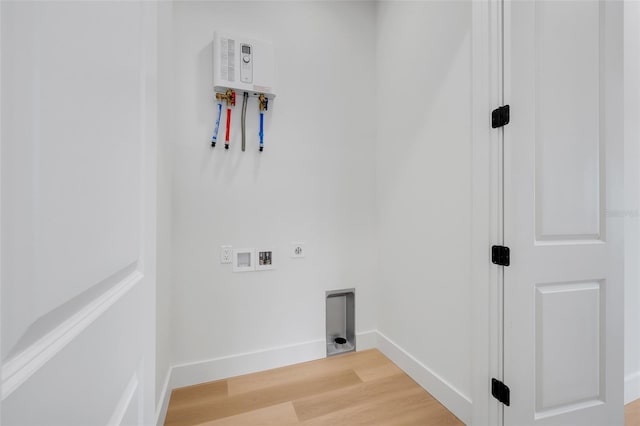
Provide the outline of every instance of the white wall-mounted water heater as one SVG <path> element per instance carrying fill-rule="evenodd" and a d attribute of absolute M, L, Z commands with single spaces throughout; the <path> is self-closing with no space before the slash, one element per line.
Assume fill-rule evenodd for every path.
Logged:
<path fill-rule="evenodd" d="M 214 33 L 213 54 L 213 75 L 214 91 L 219 92 L 224 92 L 228 89 L 235 90 L 240 97 L 244 91 L 251 96 L 258 96 L 262 94 L 271 99 L 275 97 L 274 85 L 275 63 L 272 43 L 217 31 Z"/>

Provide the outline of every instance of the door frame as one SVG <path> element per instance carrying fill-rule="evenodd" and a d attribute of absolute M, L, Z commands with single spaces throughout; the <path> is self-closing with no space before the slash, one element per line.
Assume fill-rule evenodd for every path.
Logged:
<path fill-rule="evenodd" d="M 2 187 L 1 183 L 2 169 L 2 105 L 2 56 L 1 52 L 2 40 L 2 4 L 0 4 L 0 318 L 2 318 L 2 284 L 3 286 L 2 277 L 3 266 L 2 259 L 3 259 L 2 254 L 3 228 L 2 223 Z M 2 353 L 2 337 L 1 326 L 0 329 L 0 353 Z M 2 418 L 2 399 L 0 396 L 0 422 Z M 1 372 L 2 363 L 0 359 L 0 370 Z M 1 383 L 1 377 L 0 379 L 0 385 Z"/>
<path fill-rule="evenodd" d="M 637 208 L 640 197 L 640 181 L 638 181 L 638 170 L 640 166 L 640 126 L 637 121 L 640 116 L 640 82 L 637 76 L 637 72 L 640 68 L 640 3 L 626 0 L 624 4 L 624 85 L 625 89 L 624 110 L 625 189 L 625 235 L 633 236 L 634 241 L 630 242 L 625 238 L 625 262 L 638 262 L 639 258 L 628 255 L 628 244 L 637 244 L 640 234 L 634 234 L 628 233 L 626 228 L 637 219 Z M 638 371 L 628 371 L 625 364 L 625 370 L 624 399 L 626 404 L 640 397 L 640 380 L 633 378 Z M 625 341 L 625 358 L 628 352 L 626 348 L 627 343 L 640 345 L 640 335 L 630 337 L 632 342 Z M 625 280 L 625 291 L 633 285 Z M 632 185 L 628 188 L 627 183 L 633 179 Z M 627 318 L 627 313 L 625 308 L 625 323 Z M 636 304 L 634 308 L 640 306 Z M 640 303 L 640 299 L 636 301 Z"/>
<path fill-rule="evenodd" d="M 502 269 L 490 263 L 490 246 L 502 242 L 503 231 L 502 220 L 502 130 L 492 129 L 490 124 L 491 110 L 503 104 L 502 30 L 502 12 L 503 0 L 472 1 L 472 111 L 472 139 L 471 174 L 472 178 L 471 263 L 471 298 L 473 302 L 471 314 L 472 380 L 472 424 L 503 425 L 503 406 L 491 396 L 490 383 L 492 377 L 502 378 L 503 367 L 502 356 L 503 351 L 502 328 Z"/>

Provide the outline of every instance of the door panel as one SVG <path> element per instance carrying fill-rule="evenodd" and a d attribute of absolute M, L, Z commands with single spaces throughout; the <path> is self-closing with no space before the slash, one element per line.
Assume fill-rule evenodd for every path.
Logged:
<path fill-rule="evenodd" d="M 155 259 L 153 242 L 155 186 L 152 130 L 154 123 L 153 85 L 155 36 L 154 18 L 155 6 L 149 2 L 23 2 L 1 2 L 2 56 L 2 274 L 1 289 L 2 424 L 92 425 L 110 422 L 150 423 L 153 415 L 154 281 Z"/>
<path fill-rule="evenodd" d="M 577 8 L 572 2 L 542 2 L 534 2 L 534 72 L 535 107 L 536 193 L 536 235 L 538 240 L 545 241 L 599 238 L 601 232 L 600 213 L 600 129 L 603 116 L 600 109 L 600 22 L 602 5 L 595 1 L 589 1 Z"/>
<path fill-rule="evenodd" d="M 603 381 L 604 368 L 601 347 L 602 312 L 603 307 L 601 294 L 603 286 L 600 281 L 545 284 L 536 286 L 535 336 L 536 346 L 536 383 L 536 413 L 542 415 L 567 408 L 575 404 L 603 402 L 603 390 L 600 385 Z M 570 346 L 564 343 L 571 342 Z"/>
<path fill-rule="evenodd" d="M 138 43 L 131 45 L 131 39 L 140 39 L 140 6 L 135 4 L 118 7 L 104 3 L 82 5 L 71 3 L 28 4 L 6 6 L 7 43 L 28 40 L 17 49 L 10 45 L 6 49 L 5 97 L 20 104 L 19 111 L 7 107 L 5 194 L 7 218 L 7 280 L 22 284 L 5 290 L 11 293 L 7 308 L 12 311 L 14 321 L 3 322 L 3 357 L 33 321 L 137 260 L 139 248 L 140 144 L 140 89 L 139 74 L 141 55 Z M 19 252 L 23 243 L 29 247 L 29 252 Z M 20 18 L 8 21 L 15 12 Z"/>
<path fill-rule="evenodd" d="M 512 248 L 511 265 L 504 270 L 504 381 L 511 389 L 511 406 L 504 408 L 504 425 L 605 425 L 622 424 L 622 224 L 618 218 L 606 216 L 606 211 L 622 208 L 619 174 L 622 169 L 622 73 L 622 6 L 620 2 L 602 1 L 528 1 L 505 1 L 504 22 L 505 99 L 511 106 L 511 122 L 504 130 L 504 214 L 505 244 Z"/>

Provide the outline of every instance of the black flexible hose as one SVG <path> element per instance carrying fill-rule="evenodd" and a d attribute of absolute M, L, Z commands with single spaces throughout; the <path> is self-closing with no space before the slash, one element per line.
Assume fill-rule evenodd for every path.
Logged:
<path fill-rule="evenodd" d="M 243 97 L 243 101 L 241 117 L 241 132 L 242 136 L 241 149 L 244 153 L 246 145 L 245 138 L 246 128 L 245 124 L 246 120 L 246 110 L 247 106 L 248 94 L 247 92 L 244 92 Z"/>

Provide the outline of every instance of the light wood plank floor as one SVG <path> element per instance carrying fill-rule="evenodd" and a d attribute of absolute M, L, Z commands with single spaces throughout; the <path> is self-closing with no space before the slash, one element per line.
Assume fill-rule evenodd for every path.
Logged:
<path fill-rule="evenodd" d="M 277 426 L 298 425 L 399 425 L 446 426 L 464 424 L 376 349 L 329 358 L 198 385 L 176 389 L 172 392 L 165 422 L 165 426 L 248 426 L 271 425 Z M 640 399 L 625 406 L 625 426 L 640 426 Z"/>
<path fill-rule="evenodd" d="M 401 425 L 444 426 L 464 424 L 388 359 L 377 350 L 368 350 L 290 366 L 258 373 L 177 389 L 172 392 L 165 422 L 165 426 L 209 425 L 213 426 L 302 425 Z"/>
<path fill-rule="evenodd" d="M 625 406 L 625 426 L 640 426 L 640 398 L 630 403 Z"/>

